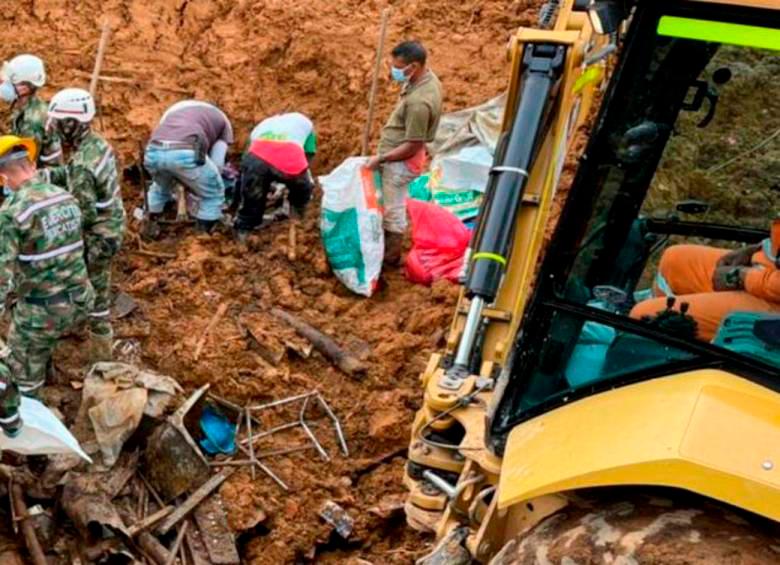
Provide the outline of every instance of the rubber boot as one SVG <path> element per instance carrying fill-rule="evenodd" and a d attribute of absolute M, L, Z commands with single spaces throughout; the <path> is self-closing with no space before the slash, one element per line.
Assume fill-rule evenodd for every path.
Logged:
<path fill-rule="evenodd" d="M 89 333 L 89 361 L 90 365 L 102 362 L 109 362 L 113 360 L 113 332 L 107 335 L 95 333 L 91 331 Z"/>
<path fill-rule="evenodd" d="M 385 231 L 385 246 L 384 265 L 388 267 L 396 267 L 400 265 L 401 259 L 404 236 L 404 234 Z"/>
<path fill-rule="evenodd" d="M 199 233 L 206 234 L 210 234 L 217 222 L 216 220 L 208 220 L 196 219 L 195 226 L 195 230 Z"/>

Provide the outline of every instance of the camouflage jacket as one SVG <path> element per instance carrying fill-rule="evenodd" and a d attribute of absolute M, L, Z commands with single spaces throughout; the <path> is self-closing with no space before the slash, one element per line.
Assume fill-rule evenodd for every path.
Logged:
<path fill-rule="evenodd" d="M 31 96 L 24 106 L 14 107 L 11 116 L 11 132 L 20 137 L 28 137 L 34 139 L 38 148 L 38 166 L 45 166 L 57 165 L 61 162 L 62 152 L 60 141 L 55 134 L 46 132 L 46 124 L 48 116 L 48 109 L 46 103 L 36 96 Z"/>
<path fill-rule="evenodd" d="M 90 132 L 73 152 L 67 165 L 51 169 L 51 182 L 64 187 L 78 199 L 82 212 L 84 235 L 87 240 L 96 237 L 108 240 L 122 241 L 126 220 L 118 176 L 116 158 L 111 147 L 101 136 L 94 132 Z"/>
<path fill-rule="evenodd" d="M 81 214 L 78 203 L 72 195 L 53 185 L 45 183 L 36 177 L 22 185 L 5 200 L 0 209 L 0 304 L 4 304 L 9 292 L 14 289 L 19 297 L 49 297 L 64 291 L 90 287 L 83 249 L 81 226 Z"/>

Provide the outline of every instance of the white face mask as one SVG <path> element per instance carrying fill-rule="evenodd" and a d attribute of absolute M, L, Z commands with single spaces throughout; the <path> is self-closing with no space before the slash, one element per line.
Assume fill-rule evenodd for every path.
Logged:
<path fill-rule="evenodd" d="M 14 103 L 18 98 L 18 94 L 13 84 L 8 81 L 4 81 L 0 86 L 0 99 L 1 99 L 8 103 Z"/>

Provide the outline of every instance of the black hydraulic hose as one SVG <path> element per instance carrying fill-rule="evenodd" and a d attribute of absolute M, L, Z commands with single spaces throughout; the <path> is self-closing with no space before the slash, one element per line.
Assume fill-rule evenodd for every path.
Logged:
<path fill-rule="evenodd" d="M 469 295 L 483 297 L 488 304 L 495 299 L 504 272 L 506 268 L 517 217 L 528 180 L 529 171 L 535 155 L 551 93 L 561 74 L 565 58 L 565 48 L 559 45 L 547 44 L 534 44 L 526 47 L 523 62 L 522 88 L 519 94 L 515 118 L 505 146 L 497 153 L 486 192 L 488 196 L 479 224 L 478 240 L 473 249 L 472 263 L 466 288 Z"/>

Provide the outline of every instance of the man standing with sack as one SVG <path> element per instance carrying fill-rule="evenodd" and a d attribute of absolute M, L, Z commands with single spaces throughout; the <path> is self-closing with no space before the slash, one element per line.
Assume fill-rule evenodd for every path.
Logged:
<path fill-rule="evenodd" d="M 177 103 L 167 110 L 153 133 L 145 153 L 144 164 L 152 176 L 152 183 L 148 196 L 149 221 L 153 224 L 156 217 L 161 214 L 166 204 L 174 199 L 173 193 L 174 183 L 178 181 L 185 186 L 198 231 L 209 233 L 222 216 L 222 207 L 225 201 L 225 187 L 221 174 L 225 164 L 228 147 L 234 140 L 233 129 L 227 116 L 217 107 L 206 102 L 188 100 Z"/>
<path fill-rule="evenodd" d="M 367 167 L 373 170 L 381 169 L 384 203 L 385 257 L 384 261 L 386 266 L 396 266 L 400 264 L 404 234 L 407 228 L 406 206 L 405 201 L 409 183 L 423 172 L 426 159 L 425 144 L 434 141 L 441 115 L 442 103 L 442 90 L 440 81 L 427 65 L 427 52 L 421 43 L 416 41 L 406 41 L 396 46 L 391 53 L 392 57 L 391 78 L 403 86 L 399 101 L 382 131 L 377 155 L 369 160 Z"/>

